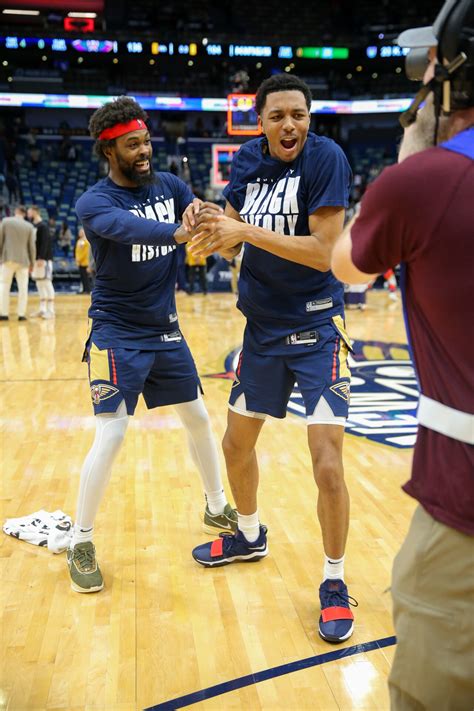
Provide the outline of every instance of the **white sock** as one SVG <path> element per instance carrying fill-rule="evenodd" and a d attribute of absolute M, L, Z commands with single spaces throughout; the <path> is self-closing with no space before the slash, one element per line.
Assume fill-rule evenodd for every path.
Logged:
<path fill-rule="evenodd" d="M 238 518 L 238 528 L 243 534 L 246 540 L 250 543 L 255 542 L 258 538 L 260 534 L 260 525 L 259 521 L 258 510 L 254 513 L 249 515 L 243 515 L 237 512 Z"/>
<path fill-rule="evenodd" d="M 227 502 L 223 489 L 220 471 L 218 451 L 211 427 L 209 417 L 202 398 L 199 396 L 196 400 L 178 404 L 174 406 L 186 430 L 191 457 L 199 471 L 210 509 L 212 514 L 222 513 Z"/>
<path fill-rule="evenodd" d="M 123 441 L 129 420 L 126 410 L 125 402 L 122 401 L 116 413 L 96 416 L 96 433 L 94 442 L 84 461 L 81 472 L 75 524 L 73 538 L 73 545 L 79 542 L 91 540 L 95 518 L 104 493 L 110 478 L 113 462 L 119 451 Z"/>
<path fill-rule="evenodd" d="M 71 541 L 70 548 L 74 548 L 75 544 L 91 541 L 93 540 L 93 527 L 86 529 L 81 528 L 79 525 L 75 524 L 73 530 L 73 535 Z"/>
<path fill-rule="evenodd" d="M 223 489 L 213 492 L 206 492 L 206 496 L 208 507 L 211 513 L 215 515 L 223 513 L 225 507 L 227 503 L 226 497 Z"/>
<path fill-rule="evenodd" d="M 337 579 L 344 580 L 344 562 L 345 556 L 343 556 L 339 559 L 330 558 L 325 554 L 325 558 L 323 574 L 323 580 L 330 579 Z"/>
<path fill-rule="evenodd" d="M 48 311 L 53 314 L 55 313 L 55 303 L 53 299 L 49 299 L 47 302 Z"/>
<path fill-rule="evenodd" d="M 47 309 L 47 301 L 42 299 L 40 301 L 40 305 L 39 309 L 40 313 L 45 313 Z"/>

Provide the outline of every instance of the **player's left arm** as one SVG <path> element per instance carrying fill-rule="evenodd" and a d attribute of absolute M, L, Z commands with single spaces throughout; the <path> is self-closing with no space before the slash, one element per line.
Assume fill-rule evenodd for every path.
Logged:
<path fill-rule="evenodd" d="M 356 267 L 352 259 L 352 245 L 351 230 L 357 219 L 355 215 L 350 222 L 345 227 L 341 234 L 337 237 L 332 251 L 331 260 L 331 269 L 336 277 L 342 282 L 350 284 L 368 283 L 376 278 L 377 274 L 368 274 L 361 271 Z"/>
<path fill-rule="evenodd" d="M 308 217 L 310 235 L 300 236 L 287 236 L 225 216 L 203 218 L 199 225 L 200 230 L 191 243 L 191 250 L 196 254 L 208 255 L 214 252 L 227 250 L 241 242 L 245 242 L 287 260 L 322 271 L 329 271 L 331 252 L 336 239 L 342 230 L 345 210 L 343 206 L 327 206 L 319 208 Z"/>
<path fill-rule="evenodd" d="M 319 208 L 308 217 L 310 235 L 292 236 L 281 235 L 262 228 L 250 226 L 248 242 L 275 255 L 293 262 L 324 272 L 330 270 L 330 259 L 333 246 L 343 227 L 345 210 L 340 206 L 328 206 Z"/>

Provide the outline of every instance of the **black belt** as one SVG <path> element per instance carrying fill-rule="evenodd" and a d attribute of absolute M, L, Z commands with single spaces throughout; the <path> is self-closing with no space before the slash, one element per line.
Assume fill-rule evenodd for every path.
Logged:
<path fill-rule="evenodd" d="M 320 339 L 319 331 L 314 330 L 309 331 L 304 331 L 296 333 L 291 334 L 285 338 L 285 343 L 291 345 L 312 345 L 317 343 Z"/>

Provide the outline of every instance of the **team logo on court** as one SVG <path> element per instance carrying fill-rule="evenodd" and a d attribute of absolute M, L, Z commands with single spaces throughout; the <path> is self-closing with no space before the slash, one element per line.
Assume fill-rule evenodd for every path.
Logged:
<path fill-rule="evenodd" d="M 355 341 L 353 343 L 353 353 L 348 355 L 348 363 L 351 371 L 349 415 L 346 426 L 346 432 L 379 443 L 399 448 L 409 448 L 414 446 L 416 437 L 417 425 L 416 413 L 418 404 L 419 390 L 407 344 L 373 341 Z M 237 367 L 240 349 L 235 349 L 225 358 L 225 371 L 207 377 L 221 378 L 234 380 Z M 305 417 L 305 406 L 297 384 L 290 397 L 288 411 L 298 416 Z M 345 400 L 349 395 L 349 383 L 339 383 L 330 388 Z"/>
<path fill-rule="evenodd" d="M 108 384 L 99 384 L 91 386 L 91 394 L 92 400 L 95 405 L 99 405 L 103 401 L 112 397 L 120 391 L 116 388 Z"/>

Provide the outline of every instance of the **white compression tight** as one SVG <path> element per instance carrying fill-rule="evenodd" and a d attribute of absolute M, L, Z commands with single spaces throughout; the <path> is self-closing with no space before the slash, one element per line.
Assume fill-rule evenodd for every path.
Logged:
<path fill-rule="evenodd" d="M 72 545 L 83 541 L 92 540 L 93 525 L 102 497 L 110 478 L 113 463 L 121 447 L 129 421 L 124 400 L 115 413 L 96 415 L 96 432 L 93 444 L 85 459 L 81 472 L 76 518 Z"/>
<path fill-rule="evenodd" d="M 187 434 L 188 444 L 192 459 L 199 471 L 211 510 L 215 504 L 216 511 L 223 508 L 226 503 L 220 471 L 218 452 L 208 413 L 200 394 L 196 400 L 174 405 L 175 409 L 181 420 Z"/>
<path fill-rule="evenodd" d="M 96 416 L 96 432 L 94 442 L 84 462 L 81 473 L 76 519 L 72 545 L 92 539 L 94 521 L 105 490 L 110 479 L 112 466 L 122 444 L 127 428 L 129 419 L 124 400 L 115 413 Z M 218 453 L 212 432 L 209 417 L 200 395 L 196 400 L 179 404 L 174 406 L 186 430 L 191 456 L 200 473 L 204 489 L 208 497 L 209 504 L 214 503 L 216 508 L 222 510 L 226 502 L 221 481 Z"/>

